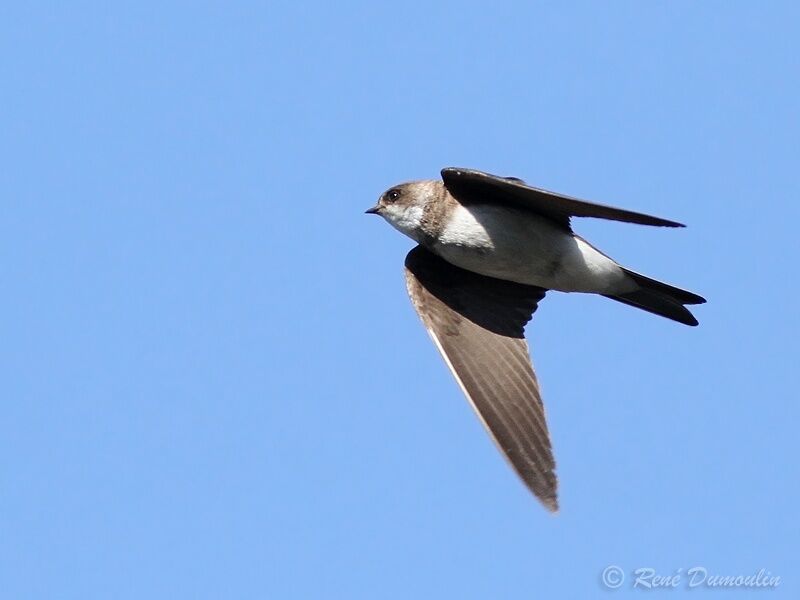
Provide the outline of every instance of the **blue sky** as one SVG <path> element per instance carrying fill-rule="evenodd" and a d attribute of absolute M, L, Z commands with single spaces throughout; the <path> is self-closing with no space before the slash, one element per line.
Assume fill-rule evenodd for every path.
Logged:
<path fill-rule="evenodd" d="M 116 3 L 7 4 L 0 19 L 0 254 L 3 408 L 0 414 L 0 582 L 7 598 L 430 598 L 638 597 L 629 577 L 640 566 L 668 576 L 701 565 L 714 575 L 752 574 L 763 568 L 783 579 L 771 597 L 798 595 L 797 275 L 800 12 L 795 3 L 691 2 L 545 3 Z M 552 517 L 528 494 L 492 446 L 427 337 L 406 297 L 401 264 L 412 243 L 364 212 L 390 184 L 435 176 L 442 166 L 465 166 L 524 178 L 535 185 L 686 222 L 689 228 L 674 231 L 584 219 L 575 229 L 625 265 L 707 296 L 693 330 L 601 298 L 551 293 L 527 330 L 545 398 L 560 477 L 561 514 Z M 599 574 L 617 564 L 629 578 L 616 592 L 603 589 Z"/>

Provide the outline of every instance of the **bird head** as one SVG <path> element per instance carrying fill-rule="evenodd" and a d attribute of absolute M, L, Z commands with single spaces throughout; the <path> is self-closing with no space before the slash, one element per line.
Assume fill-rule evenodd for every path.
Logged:
<path fill-rule="evenodd" d="M 441 182 L 426 180 L 406 183 L 394 186 L 381 195 L 376 205 L 365 212 L 369 214 L 376 214 L 381 216 L 394 227 L 406 235 L 417 241 L 422 233 L 422 227 L 427 207 L 432 202 L 436 200 Z"/>

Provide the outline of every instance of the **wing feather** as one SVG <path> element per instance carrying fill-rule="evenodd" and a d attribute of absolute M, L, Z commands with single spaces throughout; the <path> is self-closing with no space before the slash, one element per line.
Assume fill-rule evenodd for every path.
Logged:
<path fill-rule="evenodd" d="M 477 202 L 493 202 L 511 205 L 536 212 L 553 220 L 568 229 L 570 217 L 592 217 L 653 226 L 684 227 L 681 223 L 632 211 L 586 201 L 527 185 L 521 179 L 500 177 L 472 169 L 454 168 L 446 168 L 441 171 L 442 178 L 449 192 L 460 201 L 464 203 Z"/>
<path fill-rule="evenodd" d="M 495 443 L 530 490 L 552 511 L 557 510 L 557 483 L 554 460 L 538 383 L 530 361 L 523 328 L 546 293 L 543 289 L 481 276 L 451 265 L 422 247 L 417 247 L 406 257 L 406 278 L 409 295 L 429 334 L 464 393 Z"/>

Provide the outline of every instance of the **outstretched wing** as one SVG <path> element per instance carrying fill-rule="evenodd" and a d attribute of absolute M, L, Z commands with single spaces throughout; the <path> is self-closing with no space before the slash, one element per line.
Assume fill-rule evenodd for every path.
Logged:
<path fill-rule="evenodd" d="M 492 438 L 530 490 L 552 511 L 557 510 L 557 484 L 554 461 L 538 383 L 532 367 L 523 330 L 545 293 L 544 289 L 486 277 L 455 267 L 419 245 L 407 255 L 405 263 L 407 287 L 413 304 L 439 351 Z"/>
<path fill-rule="evenodd" d="M 442 179 L 449 192 L 459 200 L 465 203 L 475 202 L 507 204 L 534 211 L 555 221 L 569 230 L 569 217 L 593 217 L 646 225 L 674 227 L 684 227 L 684 224 L 636 212 L 589 202 L 530 186 L 516 178 L 503 178 L 476 170 L 457 168 L 446 168 L 441 171 Z"/>

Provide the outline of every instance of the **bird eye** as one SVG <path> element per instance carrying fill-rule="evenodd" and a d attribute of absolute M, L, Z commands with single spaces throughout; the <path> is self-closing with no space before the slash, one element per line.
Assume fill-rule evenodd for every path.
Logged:
<path fill-rule="evenodd" d="M 391 189 L 393 190 L 389 190 L 386 194 L 386 200 L 390 202 L 393 202 L 397 200 L 400 196 L 400 192 L 395 189 Z"/>

